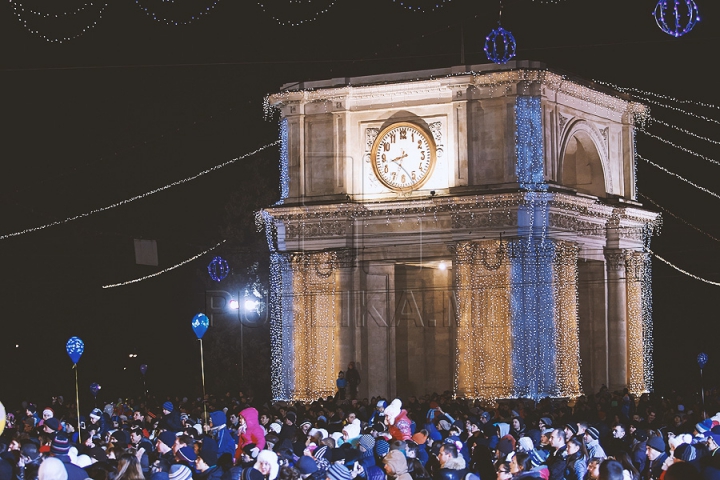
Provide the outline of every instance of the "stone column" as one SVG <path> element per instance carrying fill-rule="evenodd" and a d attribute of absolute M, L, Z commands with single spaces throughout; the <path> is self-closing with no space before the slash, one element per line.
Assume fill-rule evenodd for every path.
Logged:
<path fill-rule="evenodd" d="M 388 398 L 394 398 L 396 381 L 395 336 L 394 320 L 395 308 L 395 263 L 371 262 L 366 264 L 365 281 L 365 324 L 363 344 L 366 351 L 364 375 L 361 381 L 366 382 L 369 395 L 382 395 Z"/>
<path fill-rule="evenodd" d="M 628 382 L 627 367 L 627 301 L 625 271 L 625 255 L 621 249 L 606 248 L 605 252 L 607 273 L 608 307 L 608 366 L 609 390 L 615 390 L 625 388 Z"/>

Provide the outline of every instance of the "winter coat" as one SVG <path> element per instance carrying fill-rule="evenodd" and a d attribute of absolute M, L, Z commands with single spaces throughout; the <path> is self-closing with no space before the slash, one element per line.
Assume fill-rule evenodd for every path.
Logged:
<path fill-rule="evenodd" d="M 587 471 L 587 462 L 584 456 L 579 452 L 578 452 L 573 455 L 568 456 L 566 460 L 565 480 L 583 480 L 584 477 Z"/>
<path fill-rule="evenodd" d="M 242 453 L 243 447 L 251 443 L 255 444 L 259 450 L 263 450 L 265 447 L 265 431 L 259 423 L 258 411 L 255 408 L 249 407 L 240 412 L 240 414 L 245 420 L 246 427 L 244 432 L 240 433 L 237 448 L 235 452 L 235 462 L 238 462 Z"/>
<path fill-rule="evenodd" d="M 402 409 L 395 419 L 395 421 L 393 425 L 389 427 L 388 431 L 392 435 L 392 439 L 406 441 L 412 439 L 411 422 L 407 415 L 407 411 L 404 409 Z"/>
<path fill-rule="evenodd" d="M 405 455 L 399 450 L 392 450 L 383 458 L 383 463 L 389 466 L 393 473 L 392 475 L 388 473 L 388 477 L 393 477 L 397 480 L 412 480 L 412 478 L 408 472 L 408 467 Z"/>
<path fill-rule="evenodd" d="M 464 460 L 460 455 L 456 458 L 452 458 L 447 461 L 445 465 L 436 472 L 433 477 L 434 480 L 464 480 L 465 476 L 467 473 L 466 465 Z"/>

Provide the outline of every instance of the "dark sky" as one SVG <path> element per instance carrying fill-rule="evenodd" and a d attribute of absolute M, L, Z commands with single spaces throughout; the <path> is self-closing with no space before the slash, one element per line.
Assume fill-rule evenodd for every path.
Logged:
<path fill-rule="evenodd" d="M 466 64 L 488 63 L 482 50 L 485 35 L 497 24 L 498 2 L 452 0 L 432 12 L 435 2 L 420 0 L 404 2 L 427 10 L 413 13 L 392 0 L 264 1 L 264 9 L 253 1 L 221 0 L 208 14 L 190 24 L 177 26 L 154 20 L 139 7 L 157 12 L 159 17 L 185 19 L 215 3 L 207 0 L 113 0 L 97 21 L 98 5 L 75 0 L 25 0 L 23 13 L 19 3 L 0 4 L 1 158 L 0 235 L 64 219 L 138 195 L 252 151 L 277 139 L 277 123 L 263 119 L 262 98 L 290 82 L 460 65 L 462 38 Z M 0 399 L 74 391 L 73 374 L 63 346 L 72 334 L 85 339 L 86 353 L 80 363 L 81 383 L 103 382 L 112 393 L 139 382 L 138 364 L 190 390 L 197 389 L 198 350 L 188 322 L 205 304 L 207 256 L 167 274 L 133 285 L 103 291 L 100 286 L 143 276 L 186 259 L 221 241 L 228 221 L 226 206 L 249 192 L 247 181 L 258 174 L 271 189 L 277 185 L 277 148 L 143 200 L 67 224 L 0 241 L 0 299 L 4 312 L 0 335 L 2 371 L 9 381 L 0 382 Z M 584 77 L 689 100 L 720 104 L 715 61 L 720 36 L 720 6 L 708 0 L 698 0 L 702 20 L 690 34 L 677 39 L 659 31 L 652 16 L 654 0 L 565 0 L 552 5 L 525 0 L 504 1 L 503 24 L 517 38 L 519 59 L 544 61 L 549 67 Z M 705 377 L 714 382 L 720 373 L 714 347 L 718 336 L 716 301 L 720 288 L 695 281 L 654 260 L 656 375 L 658 388 L 695 386 L 699 377 L 695 357 L 702 349 L 711 354 Z M 717 210 L 720 201 L 640 162 L 639 191 L 715 237 L 720 237 Z M 662 233 L 652 244 L 658 254 L 700 277 L 720 282 L 720 244 L 666 215 Z M 720 167 L 639 134 L 638 151 L 647 158 L 716 192 Z M 653 116 L 720 141 L 720 126 L 651 105 Z M 650 131 L 710 157 L 720 157 L 714 145 L 655 124 Z M 160 267 L 134 265 L 133 238 L 158 239 Z M 30 29 L 52 38 L 72 37 L 97 19 L 96 27 L 66 42 L 48 42 Z M 680 106 L 719 119 L 718 109 Z M 280 25 L 273 15 L 283 22 L 316 19 L 298 26 Z M 243 248 L 224 245 L 218 253 Z M 46 18 L 30 13 L 33 9 L 53 16 Z M 133 351 L 140 352 L 137 361 L 126 358 Z M 63 15 L 86 5 L 77 15 Z"/>

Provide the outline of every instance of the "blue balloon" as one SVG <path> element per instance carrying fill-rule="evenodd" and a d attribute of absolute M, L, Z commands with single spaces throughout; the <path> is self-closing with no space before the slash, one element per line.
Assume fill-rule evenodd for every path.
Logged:
<path fill-rule="evenodd" d="M 74 364 L 77 364 L 82 355 L 84 351 L 84 342 L 79 338 L 73 335 L 68 341 L 66 345 L 66 349 L 67 353 Z"/>
<path fill-rule="evenodd" d="M 203 335 L 205 334 L 209 327 L 209 318 L 203 313 L 198 313 L 193 317 L 192 322 L 192 327 L 198 339 L 202 339 Z"/>
<path fill-rule="evenodd" d="M 147 371 L 147 367 L 148 368 L 146 364 L 142 364 L 141 366 L 140 364 L 140 371 L 142 375 L 145 375 Z"/>
<path fill-rule="evenodd" d="M 697 358 L 697 362 L 701 370 L 702 369 L 703 369 L 706 364 L 708 360 L 708 357 L 706 353 L 700 353 Z"/>

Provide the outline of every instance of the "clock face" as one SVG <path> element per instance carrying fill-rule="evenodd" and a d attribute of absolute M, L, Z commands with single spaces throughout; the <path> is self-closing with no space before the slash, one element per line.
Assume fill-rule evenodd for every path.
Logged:
<path fill-rule="evenodd" d="M 412 123 L 402 122 L 390 125 L 379 133 L 373 145 L 371 152 L 371 159 L 375 175 L 388 188 L 395 191 L 408 191 L 416 189 L 423 185 L 430 176 L 434 167 L 436 158 L 436 149 L 433 137 Z"/>

